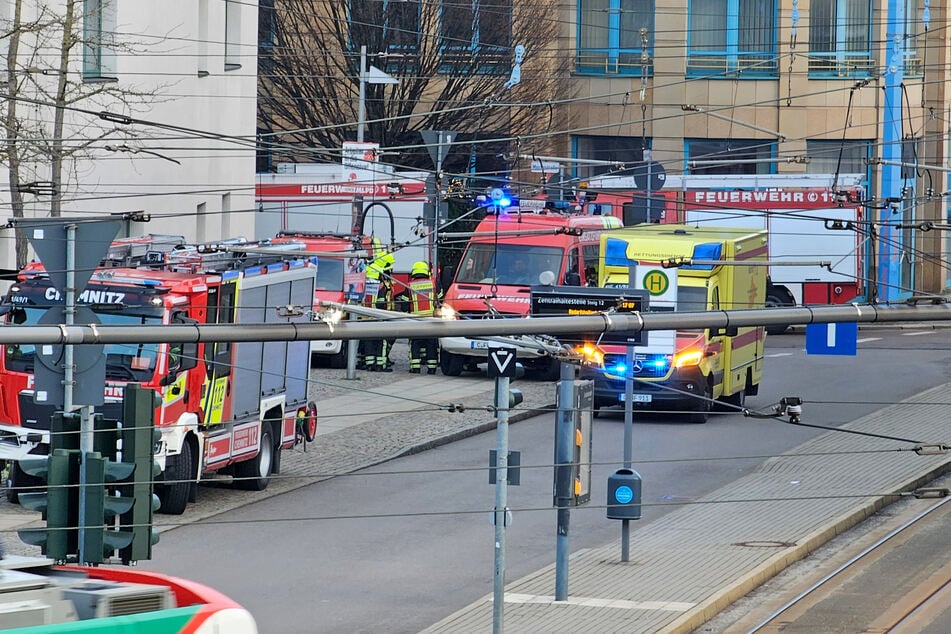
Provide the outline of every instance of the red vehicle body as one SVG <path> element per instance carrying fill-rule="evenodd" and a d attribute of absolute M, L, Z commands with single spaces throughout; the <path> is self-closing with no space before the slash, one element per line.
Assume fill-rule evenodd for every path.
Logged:
<path fill-rule="evenodd" d="M 280 465 L 280 451 L 296 442 L 298 417 L 304 417 L 308 436 L 316 432 L 316 406 L 307 400 L 309 376 L 308 341 L 176 344 L 106 344 L 104 403 L 96 409 L 108 418 L 120 418 L 124 386 L 133 381 L 153 390 L 162 398 L 154 417 L 162 436 L 155 455 L 167 482 L 157 487 L 163 513 L 181 513 L 196 494 L 196 483 L 208 473 L 229 473 L 240 488 L 263 489 Z M 143 258 L 148 268 L 99 267 L 77 299 L 77 304 L 91 310 L 102 324 L 136 325 L 272 323 L 307 319 L 279 315 L 275 307 L 312 304 L 315 274 L 313 260 L 292 254 L 261 257 L 228 251 L 203 252 L 188 247 L 167 252 L 149 251 Z M 0 361 L 0 458 L 15 461 L 29 453 L 45 453 L 49 445 L 50 415 L 60 406 L 46 400 L 33 381 L 37 352 L 34 345 L 7 345 Z M 4 300 L 6 324 L 36 324 L 50 306 L 62 305 L 64 300 L 38 262 L 24 269 Z M 7 492 L 15 498 L 18 486 L 30 484 L 29 477 L 13 463 Z"/>
<path fill-rule="evenodd" d="M 504 213 L 489 215 L 482 220 L 471 237 L 443 301 L 443 317 L 482 318 L 489 316 L 524 317 L 529 316 L 531 286 L 541 284 L 572 285 L 597 285 L 598 255 L 602 232 L 622 227 L 621 221 L 615 216 L 546 212 L 536 213 Z M 440 363 L 444 375 L 455 376 L 487 359 L 489 341 L 457 337 L 440 338 Z M 558 362 L 537 346 L 518 346 L 518 362 L 546 377 L 557 376 Z"/>

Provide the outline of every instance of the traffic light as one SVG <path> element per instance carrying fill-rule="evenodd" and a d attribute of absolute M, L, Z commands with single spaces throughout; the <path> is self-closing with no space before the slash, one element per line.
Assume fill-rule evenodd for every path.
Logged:
<path fill-rule="evenodd" d="M 120 526 L 133 534 L 132 542 L 119 550 L 120 558 L 124 564 L 151 559 L 151 548 L 160 538 L 152 526 L 153 514 L 160 506 L 159 498 L 154 492 L 154 481 L 161 470 L 154 457 L 154 449 L 162 434 L 154 426 L 154 410 L 160 403 L 157 392 L 134 384 L 128 384 L 124 390 L 122 427 L 120 433 L 122 450 L 121 461 L 133 465 L 133 479 L 119 488 L 121 495 L 135 500 L 133 506 L 120 517 Z"/>
<path fill-rule="evenodd" d="M 135 502 L 133 498 L 116 495 L 115 484 L 129 478 L 134 471 L 134 465 L 115 461 L 96 452 L 85 454 L 82 467 L 85 472 L 85 501 L 84 514 L 83 549 L 80 563 L 91 564 L 101 563 L 116 550 L 127 546 L 132 542 L 133 534 L 116 526 L 116 518 L 131 509 Z"/>
<path fill-rule="evenodd" d="M 50 456 L 23 458 L 18 463 L 24 472 L 46 483 L 46 491 L 20 492 L 19 497 L 21 505 L 27 509 L 41 512 L 47 527 L 40 529 L 20 529 L 17 534 L 24 543 L 41 547 L 42 554 L 58 562 L 65 562 L 68 556 L 78 551 L 79 500 L 78 484 L 79 480 L 80 452 L 56 448 Z"/>

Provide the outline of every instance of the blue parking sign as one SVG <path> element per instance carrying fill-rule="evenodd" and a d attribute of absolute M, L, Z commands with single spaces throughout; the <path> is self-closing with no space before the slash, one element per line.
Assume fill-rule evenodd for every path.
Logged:
<path fill-rule="evenodd" d="M 855 356 L 857 352 L 857 338 L 858 330 L 857 323 L 849 323 L 811 324 L 806 325 L 806 353 L 821 355 L 848 355 Z"/>

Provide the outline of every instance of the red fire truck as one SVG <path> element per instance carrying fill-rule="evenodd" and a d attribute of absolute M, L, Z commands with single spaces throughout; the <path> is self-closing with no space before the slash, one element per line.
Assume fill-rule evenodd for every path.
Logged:
<path fill-rule="evenodd" d="M 583 213 L 564 213 L 544 208 L 534 208 L 528 213 L 510 208 L 503 212 L 487 215 L 472 234 L 451 283 L 446 291 L 442 307 L 442 317 L 447 318 L 524 317 L 530 313 L 530 286 L 541 284 L 574 285 L 597 285 L 598 255 L 602 232 L 622 227 L 619 218 L 609 215 L 591 215 Z M 489 341 L 459 337 L 440 338 L 440 361 L 442 372 L 449 376 L 457 376 L 465 369 L 475 369 L 478 363 L 484 363 L 488 355 Z M 544 337 L 512 338 L 508 345 L 516 346 L 518 361 L 540 378 L 556 379 L 560 362 L 550 354 L 561 346 L 552 339 L 547 346 Z"/>
<path fill-rule="evenodd" d="M 331 304 L 363 303 L 366 280 L 366 265 L 375 257 L 377 249 L 370 236 L 301 231 L 280 231 L 272 241 L 275 245 L 286 244 L 298 244 L 303 246 L 309 256 L 317 257 L 317 273 L 314 298 L 314 309 L 325 321 L 334 322 L 347 318 L 346 314 L 335 308 L 325 312 L 322 307 Z M 311 342 L 311 357 L 313 366 L 321 358 L 327 359 L 331 368 L 345 368 L 347 361 L 347 348 L 341 340 L 322 340 Z"/>
<path fill-rule="evenodd" d="M 163 470 L 158 488 L 162 513 L 180 514 L 196 496 L 198 480 L 213 473 L 231 474 L 237 487 L 256 490 L 266 488 L 270 475 L 279 471 L 281 450 L 296 443 L 299 418 L 304 436 L 312 439 L 316 432 L 316 405 L 308 401 L 309 345 L 307 341 L 178 344 L 106 344 L 106 376 L 104 405 L 96 409 L 108 418 L 120 418 L 124 386 L 133 381 L 156 391 L 162 399 L 154 417 L 162 437 L 155 455 Z M 91 309 L 102 324 L 160 326 L 171 324 L 257 324 L 307 320 L 308 315 L 284 316 L 277 307 L 312 305 L 315 275 L 313 259 L 291 254 L 265 256 L 233 250 L 186 248 L 149 250 L 137 239 L 118 243 L 76 300 Z M 7 491 L 14 502 L 19 488 L 33 483 L 15 462 L 29 453 L 45 453 L 49 445 L 49 425 L 54 406 L 36 402 L 34 381 L 35 345 L 7 345 L 0 360 L 0 459 L 12 461 Z M 35 263 L 24 269 L 4 300 L 6 324 L 36 324 L 49 307 L 64 304 L 60 290 L 53 287 L 41 264 Z M 141 250 L 140 268 L 130 268 L 130 250 Z"/>

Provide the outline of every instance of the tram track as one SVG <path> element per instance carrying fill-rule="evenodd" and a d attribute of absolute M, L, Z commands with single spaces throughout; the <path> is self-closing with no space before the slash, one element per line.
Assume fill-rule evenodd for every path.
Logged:
<path fill-rule="evenodd" d="M 771 632 L 852 632 L 897 633 L 924 632 L 951 609 L 951 557 L 946 548 L 951 529 L 945 528 L 951 521 L 951 498 L 947 489 L 928 489 L 922 497 L 942 495 L 941 499 L 915 514 L 817 580 L 812 582 L 752 627 L 728 630 L 751 634 Z M 935 547 L 943 543 L 944 549 Z"/>

